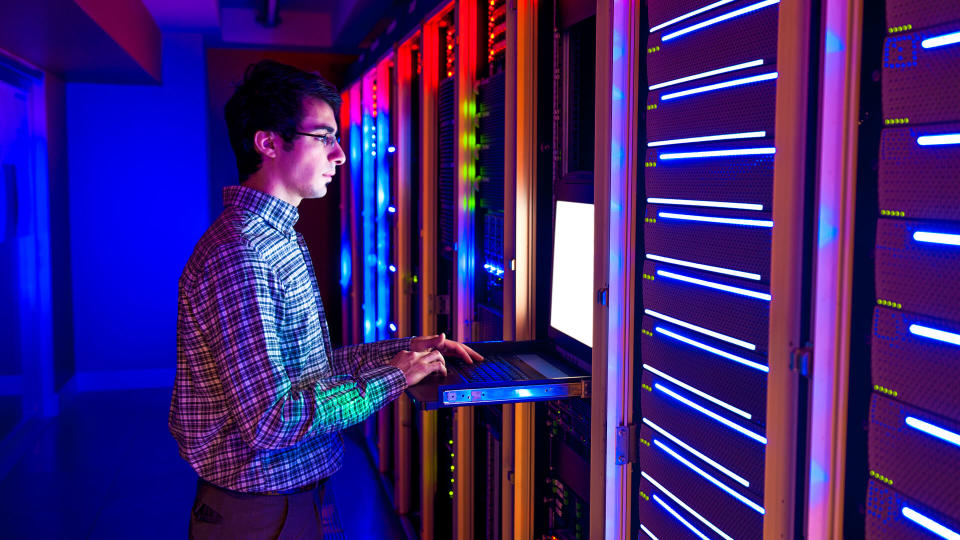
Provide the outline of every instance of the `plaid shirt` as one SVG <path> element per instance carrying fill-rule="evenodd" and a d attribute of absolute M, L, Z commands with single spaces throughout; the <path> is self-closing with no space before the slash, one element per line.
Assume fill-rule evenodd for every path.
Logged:
<path fill-rule="evenodd" d="M 293 228 L 299 216 L 296 207 L 259 191 L 241 186 L 224 188 L 224 211 L 199 241 L 180 278 L 177 329 L 178 361 L 168 424 L 182 455 L 202 478 L 218 486 L 246 493 L 294 489 L 330 475 L 342 466 L 343 446 L 339 431 L 361 421 L 400 395 L 406 386 L 402 371 L 386 364 L 398 351 L 408 348 L 409 338 L 333 349 L 311 259 L 304 240 Z"/>

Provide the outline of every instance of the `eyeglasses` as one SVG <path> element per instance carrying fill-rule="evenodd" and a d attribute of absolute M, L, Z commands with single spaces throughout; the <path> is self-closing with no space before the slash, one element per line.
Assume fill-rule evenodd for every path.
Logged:
<path fill-rule="evenodd" d="M 324 145 L 324 147 L 328 148 L 332 148 L 336 144 L 340 144 L 340 137 L 336 137 L 332 135 L 326 134 L 319 134 L 295 131 L 294 133 L 300 135 L 313 138 Z"/>

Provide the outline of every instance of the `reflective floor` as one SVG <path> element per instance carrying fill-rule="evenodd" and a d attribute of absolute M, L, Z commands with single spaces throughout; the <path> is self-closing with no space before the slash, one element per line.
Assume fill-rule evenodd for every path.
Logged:
<path fill-rule="evenodd" d="M 61 415 L 44 425 L 38 438 L 25 448 L 0 483 L 0 535 L 4 538 L 130 538 L 153 539 L 186 538 L 189 511 L 197 477 L 178 454 L 176 445 L 166 428 L 170 389 L 148 389 L 77 394 L 63 404 Z M 376 472 L 355 436 L 348 436 L 345 468 L 328 483 L 323 514 L 326 538 L 405 538 L 402 528 Z"/>

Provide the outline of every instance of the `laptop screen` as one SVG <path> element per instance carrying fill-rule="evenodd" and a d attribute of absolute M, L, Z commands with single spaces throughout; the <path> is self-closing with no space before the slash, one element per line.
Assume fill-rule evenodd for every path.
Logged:
<path fill-rule="evenodd" d="M 593 204 L 559 200 L 556 204 L 550 322 L 552 328 L 592 348 L 593 317 L 594 214 Z"/>

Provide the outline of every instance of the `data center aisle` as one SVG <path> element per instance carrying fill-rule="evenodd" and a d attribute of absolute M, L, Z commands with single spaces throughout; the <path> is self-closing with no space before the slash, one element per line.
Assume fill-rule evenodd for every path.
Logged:
<path fill-rule="evenodd" d="M 167 539 L 186 538 L 189 508 L 194 494 L 196 476 L 178 454 L 176 444 L 167 430 L 169 388 L 80 393 L 63 403 L 61 415 L 45 425 L 40 436 L 0 480 L 0 529 L 4 538 L 28 538 Z M 333 477 L 327 488 L 323 512 L 325 539 L 404 538 L 400 523 L 363 449 L 348 435 L 345 469 Z"/>

